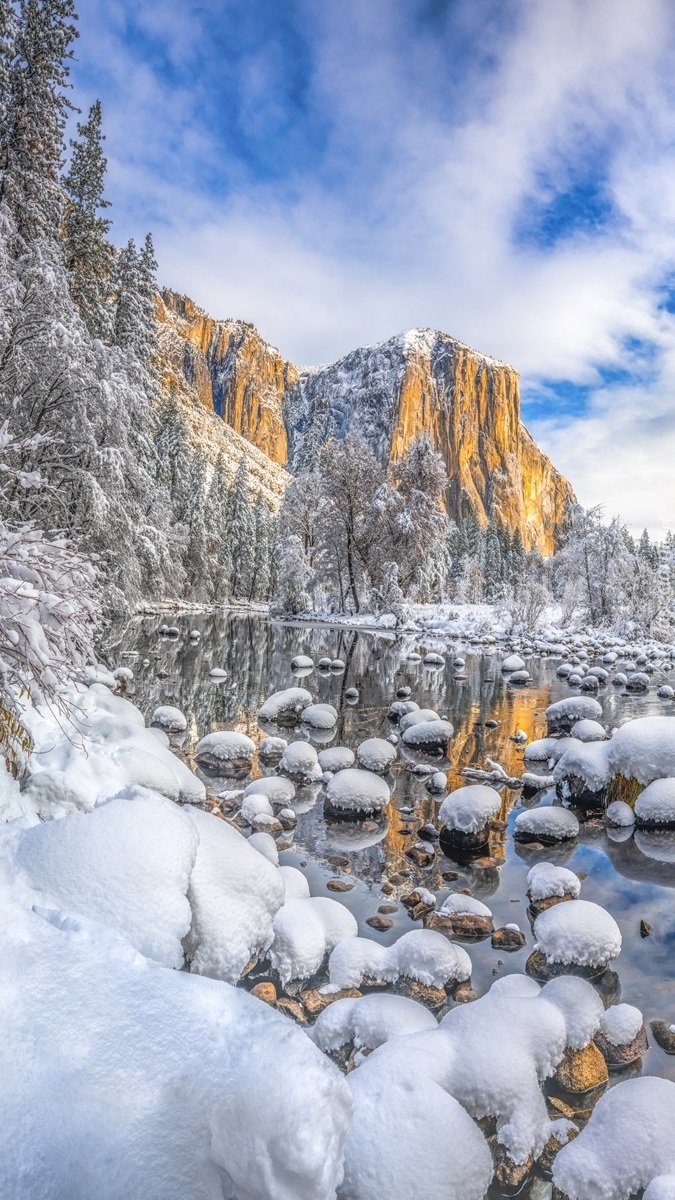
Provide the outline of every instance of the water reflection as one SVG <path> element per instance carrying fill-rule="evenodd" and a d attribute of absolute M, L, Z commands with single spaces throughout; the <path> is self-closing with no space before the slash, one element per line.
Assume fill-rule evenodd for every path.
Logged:
<path fill-rule="evenodd" d="M 499 956 L 488 941 L 472 945 L 473 983 L 480 995 L 500 973 L 523 970 L 534 941 L 527 915 L 526 874 L 535 861 L 554 861 L 584 874 L 582 897 L 605 905 L 619 921 L 624 943 L 606 998 L 619 996 L 642 1009 L 647 1019 L 659 1015 L 674 1020 L 672 950 L 674 941 L 675 833 L 607 831 L 596 815 L 579 813 L 580 831 L 575 841 L 545 848 L 512 841 L 512 823 L 521 807 L 556 801 L 553 793 L 522 798 L 519 792 L 503 791 L 504 832 L 491 835 L 489 847 L 478 860 L 437 853 L 433 866 L 418 870 L 407 856 L 422 825 L 437 818 L 438 802 L 412 768 L 423 761 L 448 772 L 450 787 L 465 784 L 462 767 L 485 767 L 487 758 L 499 762 L 510 776 L 523 774 L 523 749 L 511 737 L 520 729 L 531 739 L 545 735 L 544 710 L 548 704 L 571 693 L 555 673 L 560 659 L 533 656 L 528 663 L 534 685 L 524 688 L 511 687 L 500 670 L 501 654 L 457 645 L 466 666 L 454 671 L 450 648 L 444 669 L 432 671 L 406 657 L 417 646 L 414 640 L 273 622 L 260 615 L 230 613 L 171 618 L 181 631 L 176 639 L 159 636 L 160 618 L 140 618 L 111 632 L 105 652 L 111 666 L 123 661 L 134 667 L 134 699 L 148 719 L 158 704 L 177 704 L 189 719 L 181 750 L 189 758 L 197 739 L 213 729 L 236 728 L 258 741 L 267 734 L 306 739 L 308 731 L 258 727 L 257 710 L 271 692 L 302 683 L 317 701 L 332 703 L 339 712 L 338 728 L 324 740 L 312 736 L 318 750 L 324 744 L 356 746 L 367 737 L 387 736 L 395 729 L 387 713 L 399 687 L 408 686 L 415 701 L 448 717 L 455 729 L 448 762 L 406 752 L 397 761 L 390 804 L 377 821 L 354 823 L 324 819 L 322 787 L 300 788 L 294 806 L 299 819 L 295 830 L 283 835 L 281 859 L 304 869 L 314 894 L 331 895 L 326 882 L 337 873 L 355 885 L 339 897 L 356 915 L 361 933 L 388 944 L 414 925 L 399 895 L 419 883 L 440 895 L 465 888 L 490 904 L 496 926 L 517 922 L 528 937 L 524 950 Z M 604 724 L 610 729 L 631 717 L 673 711 L 655 695 L 662 678 L 655 672 L 648 693 L 629 695 L 612 685 L 599 689 Z M 309 671 L 300 681 L 289 665 L 297 654 L 344 660 L 344 671 Z M 653 1044 L 645 1061 L 648 1072 L 675 1076 L 675 1061 Z M 364 923 L 385 899 L 395 905 L 391 929 L 376 933 Z M 213 794 L 241 790 L 243 781 L 206 779 Z M 649 938 L 641 939 L 638 926 L 644 917 L 655 929 Z M 344 693 L 357 687 L 359 700 L 350 704 Z M 226 672 L 220 681 L 208 677 L 214 666 Z M 274 772 L 253 762 L 253 776 Z M 191 628 L 202 634 L 198 642 L 188 639 Z M 387 880 L 401 876 L 398 886 Z"/>

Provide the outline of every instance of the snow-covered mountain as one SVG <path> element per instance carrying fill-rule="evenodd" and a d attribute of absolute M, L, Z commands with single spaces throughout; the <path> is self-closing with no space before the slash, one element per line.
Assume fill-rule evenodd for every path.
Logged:
<path fill-rule="evenodd" d="M 359 432 L 382 462 L 401 457 L 414 437 L 427 432 L 447 465 L 446 507 L 451 516 L 462 517 L 472 510 L 483 520 L 499 518 L 514 531 L 519 528 L 526 548 L 535 546 L 548 553 L 555 547 L 556 535 L 574 498 L 570 485 L 537 446 L 520 420 L 519 377 L 513 367 L 477 352 L 438 330 L 414 329 L 378 345 L 359 348 L 333 364 L 300 370 L 264 341 L 252 325 L 237 320 L 214 321 L 188 299 L 166 291 L 159 305 L 160 317 L 182 344 L 182 381 L 195 401 L 221 415 L 224 421 L 276 463 L 294 472 L 302 463 L 308 447 L 330 437 Z"/>

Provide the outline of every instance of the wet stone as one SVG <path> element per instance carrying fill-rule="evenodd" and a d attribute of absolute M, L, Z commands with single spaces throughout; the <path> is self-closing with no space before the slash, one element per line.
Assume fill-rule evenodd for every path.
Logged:
<path fill-rule="evenodd" d="M 558 962 L 549 962 L 541 951 L 536 950 L 531 953 L 525 965 L 525 972 L 542 984 L 562 975 L 571 975 L 590 980 L 595 979 L 605 974 L 607 966 L 589 967 L 573 964 L 565 964 Z"/>
<path fill-rule="evenodd" d="M 283 997 L 277 1001 L 276 1008 L 300 1024 L 307 1024 L 307 1016 L 301 1004 L 295 1000 L 287 997 Z"/>
<path fill-rule="evenodd" d="M 398 911 L 397 905 L 391 904 L 383 904 L 378 907 L 377 913 L 388 914 L 394 913 Z"/>
<path fill-rule="evenodd" d="M 327 889 L 334 892 L 343 893 L 352 890 L 355 885 L 353 883 L 337 879 L 330 879 L 326 885 Z"/>
<path fill-rule="evenodd" d="M 652 932 L 653 926 L 645 920 L 641 918 L 639 927 L 640 937 L 644 939 L 648 937 Z"/>
<path fill-rule="evenodd" d="M 453 1000 L 457 1003 L 469 1003 L 479 998 L 476 992 L 471 986 L 469 982 L 463 982 L 456 987 L 453 993 Z"/>
<path fill-rule="evenodd" d="M 532 1155 L 522 1164 L 515 1164 L 504 1146 L 495 1137 L 489 1139 L 488 1143 L 492 1152 L 494 1167 L 494 1182 L 502 1189 L 508 1193 L 516 1192 L 521 1188 L 534 1166 L 534 1161 Z"/>
<path fill-rule="evenodd" d="M 335 1001 L 343 999 L 353 999 L 360 998 L 363 993 L 355 988 L 346 988 L 336 992 L 325 994 L 319 989 L 310 989 L 301 993 L 300 998 L 303 1007 L 310 1016 L 316 1016 Z"/>
<path fill-rule="evenodd" d="M 519 930 L 503 927 L 494 931 L 492 935 L 491 942 L 493 948 L 509 952 L 514 952 L 523 948 L 526 944 L 526 938 L 523 932 Z"/>
<path fill-rule="evenodd" d="M 430 843 L 418 843 L 406 851 L 406 855 L 418 868 L 427 868 L 435 861 L 435 851 L 433 847 Z"/>
<path fill-rule="evenodd" d="M 465 914 L 445 914 L 438 912 L 431 912 L 425 922 L 426 928 L 440 932 L 450 938 L 469 941 L 483 940 L 491 935 L 494 929 L 493 922 L 490 917 L 478 915 L 473 913 Z"/>
<path fill-rule="evenodd" d="M 395 989 L 398 994 L 405 996 L 418 1002 L 435 1011 L 447 1003 L 447 995 L 444 989 L 423 984 L 416 980 L 404 976 L 399 979 Z"/>
<path fill-rule="evenodd" d="M 378 931 L 383 932 L 393 927 L 393 922 L 387 917 L 376 914 L 366 919 L 365 923 L 372 928 Z"/>
<path fill-rule="evenodd" d="M 601 1032 L 597 1033 L 594 1039 L 595 1043 L 605 1059 L 608 1067 L 615 1070 L 620 1069 L 642 1058 L 648 1051 L 647 1031 L 643 1025 L 634 1040 L 624 1045 L 616 1045 L 610 1042 Z"/>
<path fill-rule="evenodd" d="M 560 1132 L 551 1136 L 547 1142 L 537 1164 L 539 1168 L 545 1175 L 550 1176 L 557 1155 L 564 1146 L 577 1137 L 580 1131 L 575 1127 L 569 1129 L 564 1133 Z"/>
<path fill-rule="evenodd" d="M 668 1054 L 675 1054 L 675 1024 L 662 1019 L 654 1019 L 650 1021 L 650 1028 L 655 1040 L 661 1049 Z"/>

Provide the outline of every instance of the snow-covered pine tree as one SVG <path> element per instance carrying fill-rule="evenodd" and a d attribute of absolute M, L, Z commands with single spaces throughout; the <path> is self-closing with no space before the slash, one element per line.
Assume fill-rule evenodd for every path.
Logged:
<path fill-rule="evenodd" d="M 0 204 L 6 203 L 13 216 L 15 236 L 26 246 L 37 238 L 53 238 L 59 229 L 63 207 L 59 181 L 63 152 L 63 134 L 70 105 L 66 93 L 73 40 L 77 37 L 73 0 L 18 0 L 15 22 L 8 22 L 12 48 L 5 57 L 3 112 L 3 123 L 0 132 Z M 9 14 L 6 8 L 2 15 L 7 22 Z"/>
<path fill-rule="evenodd" d="M 107 237 L 111 222 L 100 214 L 111 204 L 104 198 L 104 184 L 107 162 L 102 148 L 101 103 L 97 99 L 90 109 L 86 123 L 77 123 L 78 139 L 71 140 L 72 154 L 69 168 L 62 181 L 68 197 L 63 229 L 65 262 L 72 296 L 91 335 L 106 341 L 112 340 L 113 313 L 110 301 L 111 279 L 115 263 L 114 251 Z"/>
<path fill-rule="evenodd" d="M 173 389 L 163 397 L 158 409 L 155 439 L 156 465 L 156 480 L 168 491 L 175 515 L 183 514 L 187 505 L 189 468 L 191 450 L 188 438 L 186 422 Z"/>
<path fill-rule="evenodd" d="M 203 601 L 210 598 L 210 576 L 207 542 L 206 505 L 206 485 L 207 463 L 203 452 L 198 449 L 193 452 L 190 468 L 188 491 L 188 503 L 185 516 L 187 528 L 187 542 L 185 556 L 186 577 L 190 596 L 193 600 Z"/>
<path fill-rule="evenodd" d="M 206 506 L 206 520 L 211 579 L 211 600 L 217 603 L 225 602 L 230 594 L 232 563 L 231 533 L 229 520 L 230 502 L 230 487 L 223 454 L 220 452 L 215 462 L 207 495 Z"/>
<path fill-rule="evenodd" d="M 258 493 L 254 511 L 254 559 L 249 600 L 263 601 L 269 598 L 269 593 L 271 562 L 271 531 L 272 521 L 269 508 L 262 494 Z"/>
<path fill-rule="evenodd" d="M 503 563 L 500 542 L 496 529 L 491 525 L 486 532 L 484 561 L 483 568 L 485 580 L 485 590 L 486 598 L 490 600 L 499 598 L 502 594 Z"/>
<path fill-rule="evenodd" d="M 255 548 L 255 525 L 253 509 L 251 503 L 247 458 L 243 454 L 238 465 L 231 492 L 229 518 L 231 545 L 231 595 L 239 599 L 249 599 L 254 566 Z"/>

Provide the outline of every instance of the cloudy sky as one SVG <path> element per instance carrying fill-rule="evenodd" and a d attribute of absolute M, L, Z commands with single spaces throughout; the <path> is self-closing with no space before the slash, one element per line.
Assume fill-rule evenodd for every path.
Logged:
<path fill-rule="evenodd" d="M 99 95 L 103 101 L 115 239 L 154 233 L 162 283 L 189 294 L 213 315 L 245 318 L 299 365 L 323 362 L 412 326 L 433 326 L 515 366 L 521 373 L 524 417 L 532 433 L 572 482 L 582 503 L 621 513 L 633 528 L 662 533 L 675 522 L 675 7 L 669 0 L 144 0 L 85 0 L 73 76 L 76 101 L 84 108 Z"/>

